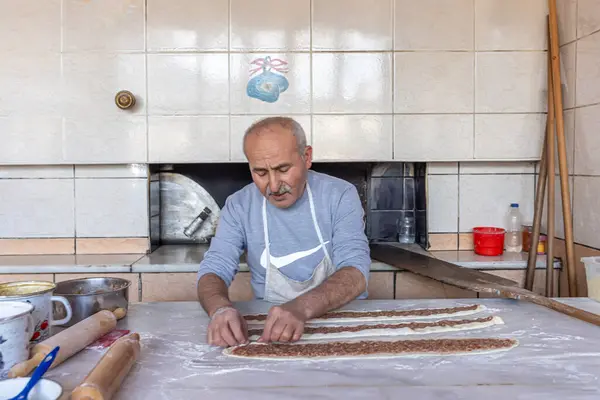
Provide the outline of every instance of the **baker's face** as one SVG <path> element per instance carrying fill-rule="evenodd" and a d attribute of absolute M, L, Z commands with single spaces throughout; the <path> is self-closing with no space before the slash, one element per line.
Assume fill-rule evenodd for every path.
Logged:
<path fill-rule="evenodd" d="M 287 208 L 293 205 L 302 195 L 304 191 L 308 171 L 312 162 L 312 149 L 307 145 L 302 157 L 297 148 L 296 138 L 287 128 L 277 125 L 273 125 L 262 129 L 247 136 L 245 144 L 245 151 L 249 164 L 253 181 L 270 203 L 279 208 Z"/>

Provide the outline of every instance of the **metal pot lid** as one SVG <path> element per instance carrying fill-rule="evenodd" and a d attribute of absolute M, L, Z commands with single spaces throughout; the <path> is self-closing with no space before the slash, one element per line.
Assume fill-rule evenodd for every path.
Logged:
<path fill-rule="evenodd" d="M 9 282 L 0 284 L 0 298 L 19 298 L 39 295 L 53 291 L 56 287 L 55 283 L 44 281 L 21 281 L 17 282 Z"/>
<path fill-rule="evenodd" d="M 16 319 L 31 312 L 34 308 L 32 304 L 24 302 L 10 301 L 6 301 L 4 302 L 0 302 L 0 323 L 3 323 L 12 320 Z"/>

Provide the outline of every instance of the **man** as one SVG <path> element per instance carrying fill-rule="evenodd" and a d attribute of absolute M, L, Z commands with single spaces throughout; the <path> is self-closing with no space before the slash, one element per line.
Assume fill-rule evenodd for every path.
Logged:
<path fill-rule="evenodd" d="M 246 322 L 228 299 L 228 289 L 238 269 L 239 259 L 243 251 L 247 250 L 247 260 L 251 273 L 251 283 L 256 297 L 277 304 L 270 309 L 259 341 L 265 342 L 274 341 L 287 342 L 299 340 L 304 330 L 305 322 L 343 305 L 358 297 L 366 298 L 371 259 L 364 229 L 364 213 L 356 188 L 346 181 L 310 170 L 312 162 L 312 148 L 307 145 L 305 133 L 300 125 L 291 118 L 271 117 L 257 122 L 246 131 L 243 146 L 249 165 L 253 182 L 227 198 L 221 213 L 216 234 L 199 268 L 197 289 L 200 302 L 211 319 L 208 329 L 208 343 L 225 347 L 248 343 Z"/>

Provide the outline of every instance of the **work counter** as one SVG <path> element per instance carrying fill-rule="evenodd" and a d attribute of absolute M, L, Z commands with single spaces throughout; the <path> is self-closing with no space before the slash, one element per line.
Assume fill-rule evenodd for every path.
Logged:
<path fill-rule="evenodd" d="M 197 299 L 196 286 L 197 271 L 207 249 L 208 245 L 164 245 L 149 254 L 59 255 L 0 256 L 0 282 L 20 280 L 42 280 L 56 282 L 72 279 L 100 276 L 111 276 L 132 281 L 129 291 L 129 301 L 134 302 L 192 301 Z M 452 287 L 426 278 L 419 277 L 373 259 L 371 266 L 371 275 L 369 285 L 369 299 L 439 298 L 454 298 L 477 297 L 476 293 Z M 428 252 L 415 244 L 387 243 L 406 250 L 423 254 L 466 268 L 483 271 L 512 280 L 520 285 L 524 284 L 528 253 L 507 253 L 497 257 L 478 256 L 471 251 L 448 251 Z M 248 266 L 242 256 L 239 266 L 239 270 L 229 291 L 230 299 L 238 301 L 247 301 L 254 298 L 251 286 Z M 534 291 L 544 295 L 546 256 L 538 256 L 536 267 Z M 554 264 L 558 273 L 554 273 L 556 293 L 562 293 L 560 279 L 561 262 L 557 259 Z"/>
<path fill-rule="evenodd" d="M 138 360 L 115 399 L 190 399 L 195 398 L 280 400 L 313 398 L 350 399 L 378 398 L 461 399 L 596 399 L 600 398 L 600 328 L 531 303 L 505 299 L 436 299 L 432 300 L 376 300 L 354 301 L 343 309 L 366 310 L 451 307 L 459 305 L 483 304 L 487 310 L 464 318 L 499 315 L 506 324 L 469 331 L 403 336 L 398 339 L 482 337 L 513 338 L 519 341 L 519 346 L 506 352 L 484 355 L 411 357 L 370 360 L 305 361 L 260 361 L 229 358 L 221 354 L 221 348 L 206 345 L 207 316 L 197 302 L 140 303 L 131 305 L 128 316 L 119 322 L 119 328 L 140 333 L 142 350 Z M 85 350 L 47 373 L 47 377 L 60 383 L 64 389 L 63 399 L 68 399 L 72 389 L 79 384 L 104 353 L 99 350 Z M 590 299 L 562 299 L 558 300 L 600 315 L 600 303 Z M 266 312 L 270 305 L 261 301 L 235 303 L 242 313 Z"/>

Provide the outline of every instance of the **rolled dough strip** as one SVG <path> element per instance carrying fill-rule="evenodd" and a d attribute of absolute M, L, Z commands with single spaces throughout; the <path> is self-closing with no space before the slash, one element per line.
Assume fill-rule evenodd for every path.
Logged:
<path fill-rule="evenodd" d="M 295 361 L 306 360 L 310 361 L 356 359 L 372 359 L 431 356 L 472 355 L 493 353 L 507 351 L 519 345 L 516 339 L 478 338 L 468 338 L 466 339 L 438 339 L 386 341 L 335 342 L 303 344 L 253 343 L 224 349 L 222 353 L 227 356 L 238 358 L 275 361 Z"/>
<path fill-rule="evenodd" d="M 316 324 L 327 323 L 377 322 L 400 321 L 404 321 L 421 319 L 440 318 L 464 316 L 475 314 L 486 310 L 486 307 L 482 305 L 472 305 L 470 306 L 461 306 L 449 308 L 429 309 L 388 310 L 354 311 L 347 310 L 328 313 L 321 317 L 309 320 L 308 323 Z M 264 325 L 267 314 L 253 314 L 244 316 L 247 323 L 254 325 Z"/>
<path fill-rule="evenodd" d="M 301 340 L 314 340 L 381 336 L 398 336 L 416 334 L 426 334 L 457 331 L 480 329 L 505 323 L 499 316 L 489 316 L 491 317 L 469 320 L 441 320 L 428 322 L 424 322 L 395 324 L 381 324 L 353 326 L 322 326 L 315 329 L 322 330 L 333 330 L 333 332 L 310 332 L 315 327 L 309 327 L 305 328 L 305 333 L 302 335 Z M 260 332 L 249 332 L 249 340 L 256 341 L 262 333 L 262 329 Z"/>

